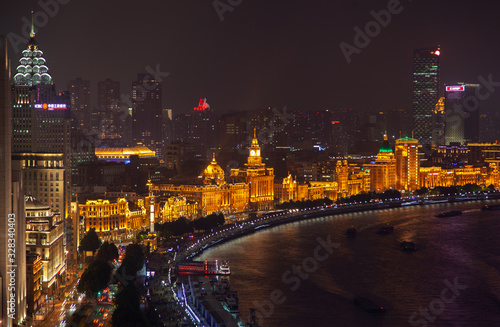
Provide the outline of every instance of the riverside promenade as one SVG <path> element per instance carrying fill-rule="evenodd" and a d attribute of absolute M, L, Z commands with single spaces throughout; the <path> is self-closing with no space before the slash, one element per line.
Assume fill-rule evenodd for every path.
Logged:
<path fill-rule="evenodd" d="M 202 235 L 197 239 L 193 239 L 193 243 L 179 250 L 178 260 L 187 260 L 191 259 L 206 249 L 221 243 L 258 231 L 258 230 L 296 221 L 326 216 L 343 214 L 347 213 L 368 211 L 416 205 L 429 205 L 439 203 L 451 203 L 468 201 L 487 200 L 500 198 L 500 194 L 497 190 L 497 192 L 481 193 L 458 194 L 451 196 L 417 197 L 411 198 L 398 199 L 386 201 L 362 203 L 351 203 L 338 205 L 334 204 L 329 206 L 321 206 L 303 209 L 291 209 L 279 210 L 251 219 L 222 226 L 209 233 Z"/>

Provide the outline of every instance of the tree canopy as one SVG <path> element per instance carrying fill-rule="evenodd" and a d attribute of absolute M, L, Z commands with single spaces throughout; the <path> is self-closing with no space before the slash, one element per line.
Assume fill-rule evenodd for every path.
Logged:
<path fill-rule="evenodd" d="M 85 235 L 80 243 L 79 247 L 80 251 L 90 251 L 95 252 L 100 247 L 102 242 L 101 241 L 96 232 L 94 228 L 91 228 Z"/>

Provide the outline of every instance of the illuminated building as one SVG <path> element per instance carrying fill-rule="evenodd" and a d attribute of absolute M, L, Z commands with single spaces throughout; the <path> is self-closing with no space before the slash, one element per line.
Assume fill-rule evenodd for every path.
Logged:
<path fill-rule="evenodd" d="M 453 143 L 465 144 L 479 141 L 479 100 L 477 100 L 476 95 L 479 88 L 479 84 L 474 84 L 458 83 L 455 85 L 445 85 L 445 141 L 447 145 Z"/>
<path fill-rule="evenodd" d="M 396 186 L 396 160 L 392 149 L 388 142 L 387 135 L 384 135 L 384 141 L 380 149 L 376 159 L 374 163 L 364 165 L 364 167 L 369 168 L 370 172 L 370 183 L 371 191 L 382 192 L 388 189 L 394 189 Z"/>
<path fill-rule="evenodd" d="M 371 187 L 371 180 L 370 169 L 365 168 L 353 167 L 350 172 L 348 180 L 348 195 L 350 196 L 361 193 L 366 193 L 370 191 Z"/>
<path fill-rule="evenodd" d="M 425 187 L 429 189 L 432 188 L 439 186 L 442 186 L 442 169 L 439 167 L 421 167 L 419 173 L 420 187 Z"/>
<path fill-rule="evenodd" d="M 60 212 L 64 217 L 65 213 L 66 194 L 65 191 L 65 175 L 66 170 L 64 166 L 64 158 L 62 153 L 20 153 L 18 154 L 13 154 L 13 165 L 15 165 L 22 171 L 24 190 L 25 195 L 32 196 L 39 201 L 48 205 L 53 212 Z"/>
<path fill-rule="evenodd" d="M 185 197 L 178 196 L 180 197 L 172 197 L 168 198 L 165 202 L 160 205 L 160 219 L 162 223 L 167 222 L 171 222 L 176 220 L 181 217 L 185 217 L 189 219 L 198 218 L 198 204 L 189 202 Z"/>
<path fill-rule="evenodd" d="M 87 133 L 91 133 L 91 128 L 90 121 L 91 123 L 90 100 L 90 80 L 83 80 L 80 78 L 76 78 L 76 79 L 69 81 L 67 85 L 67 89 L 70 94 L 71 108 L 72 112 L 76 117 L 79 128 Z"/>
<path fill-rule="evenodd" d="M 212 213 L 225 213 L 230 214 L 244 212 L 249 209 L 249 184 L 243 182 L 227 184 L 225 180 L 225 175 L 223 170 L 217 163 L 214 156 L 212 161 L 206 168 L 203 173 L 203 185 L 179 185 L 165 184 L 153 186 L 155 191 L 160 191 L 167 194 L 171 197 L 184 197 L 190 203 L 196 203 L 198 215 L 208 215 Z"/>
<path fill-rule="evenodd" d="M 419 181 L 420 159 L 418 150 L 420 145 L 418 140 L 407 137 L 404 138 L 398 139 L 397 138 L 395 146 L 396 172 L 396 188 L 399 190 L 413 191 L 419 188 L 420 183 Z"/>
<path fill-rule="evenodd" d="M 97 200 L 87 200 L 85 204 L 79 204 L 80 215 L 84 217 L 85 221 L 85 229 L 86 233 L 90 228 L 95 228 L 96 232 L 103 235 L 109 235 L 111 231 L 115 231 L 119 234 L 124 233 L 127 228 L 127 214 L 129 211 L 128 202 L 123 198 L 118 198 L 115 203 L 108 200 L 99 199 Z"/>
<path fill-rule="evenodd" d="M 468 163 L 473 165 L 489 163 L 495 163 L 500 164 L 500 144 L 496 143 L 468 143 L 467 146 L 469 150 L 469 154 Z"/>
<path fill-rule="evenodd" d="M 336 181 L 338 185 L 338 197 L 340 198 L 344 198 L 349 196 L 349 167 L 347 161 L 348 160 L 338 160 L 336 166 L 335 170 L 334 181 Z"/>
<path fill-rule="evenodd" d="M 439 60 L 441 53 L 439 46 L 434 48 L 418 49 L 414 51 L 413 60 L 413 124 L 414 136 L 422 145 L 430 145 L 435 144 L 436 133 L 435 126 L 436 122 L 435 111 L 435 107 L 438 102 L 438 95 L 440 73 L 439 70 Z"/>
<path fill-rule="evenodd" d="M 27 312 L 28 316 L 32 316 L 36 312 L 37 312 L 41 305 L 42 287 L 43 280 L 42 276 L 42 262 L 41 257 L 38 253 L 34 252 L 28 252 L 26 255 L 26 276 L 27 296 L 26 300 L 27 304 Z"/>
<path fill-rule="evenodd" d="M 445 97 L 439 97 L 439 99 L 435 106 L 435 110 L 434 112 L 436 121 L 435 128 L 435 132 L 434 134 L 436 138 L 435 143 L 437 145 L 444 145 L 445 143 Z"/>
<path fill-rule="evenodd" d="M 140 143 L 133 147 L 99 147 L 95 149 L 95 154 L 99 160 L 104 160 L 110 162 L 121 162 L 130 163 L 130 156 L 136 155 L 140 158 L 154 158 L 156 153 Z"/>
<path fill-rule="evenodd" d="M 244 182 L 249 184 L 250 190 L 250 207 L 254 210 L 271 210 L 274 206 L 274 172 L 273 168 L 267 168 L 265 164 L 262 161 L 261 153 L 255 130 L 254 131 L 254 137 L 251 145 L 249 149 L 249 154 L 245 169 L 231 169 L 231 180 L 234 182 Z"/>
<path fill-rule="evenodd" d="M 33 27 L 25 49 L 22 53 L 12 87 L 12 131 L 13 139 L 12 143 L 13 153 L 19 154 L 19 159 L 24 162 L 27 157 L 31 160 L 29 164 L 22 164 L 23 174 L 29 176 L 29 170 L 34 169 L 31 173 L 32 179 L 37 169 L 49 167 L 54 160 L 64 170 L 60 172 L 59 189 L 63 200 L 58 203 L 50 201 L 49 185 L 44 185 L 43 195 L 37 194 L 38 200 L 62 212 L 64 218 L 69 214 L 70 184 L 70 167 L 71 145 L 70 141 L 71 123 L 69 99 L 66 93 L 56 93 L 55 85 L 46 65 L 46 61 L 34 37 Z M 45 160 L 43 156 L 61 156 L 63 163 L 59 163 L 59 159 L 55 160 L 51 159 Z M 28 188 L 30 182 L 24 181 L 24 185 Z M 33 180 L 30 187 L 34 187 Z M 37 180 L 38 188 L 40 180 Z"/>
<path fill-rule="evenodd" d="M 281 183 L 274 182 L 274 195 L 278 203 L 293 201 L 297 201 L 297 183 L 292 177 L 290 173 L 287 177 L 283 178 Z"/>
<path fill-rule="evenodd" d="M 3 326 L 19 326 L 26 317 L 26 260 L 25 233 L 26 223 L 24 213 L 24 198 L 20 172 L 11 166 L 12 134 L 11 104 L 10 65 L 8 57 L 8 44 L 6 36 L 0 35 L 0 147 L 2 155 L 0 162 L 0 234 L 0 285 L 0 318 Z M 12 248 L 11 242 L 15 244 L 14 248 L 15 256 L 10 255 L 8 249 Z M 15 280 L 15 290 L 9 285 L 11 278 Z M 15 312 L 9 309 L 15 307 Z"/>
<path fill-rule="evenodd" d="M 47 294 L 53 294 L 57 290 L 64 279 L 63 275 L 66 270 L 66 258 L 64 244 L 64 224 L 61 216 L 55 214 L 51 211 L 50 207 L 36 200 L 32 197 L 26 197 L 26 250 L 37 253 L 41 256 L 42 264 L 42 272 L 43 292 Z"/>

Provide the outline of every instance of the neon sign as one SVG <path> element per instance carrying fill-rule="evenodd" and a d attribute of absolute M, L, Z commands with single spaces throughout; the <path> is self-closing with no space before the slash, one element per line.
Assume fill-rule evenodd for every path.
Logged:
<path fill-rule="evenodd" d="M 45 103 L 41 104 L 35 104 L 34 107 L 36 109 L 52 110 L 57 109 L 67 109 L 67 105 L 65 104 L 50 104 Z"/>
<path fill-rule="evenodd" d="M 465 91 L 465 86 L 461 85 L 459 86 L 446 86 L 446 91 L 450 92 L 451 91 L 461 91 L 459 92 Z"/>

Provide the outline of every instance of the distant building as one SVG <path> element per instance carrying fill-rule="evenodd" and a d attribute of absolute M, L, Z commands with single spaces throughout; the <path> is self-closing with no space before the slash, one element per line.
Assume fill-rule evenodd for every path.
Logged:
<path fill-rule="evenodd" d="M 70 93 L 71 109 L 77 120 L 79 128 L 86 133 L 90 133 L 91 129 L 91 114 L 90 91 L 90 80 L 83 80 L 79 78 L 69 81 L 67 85 L 67 89 Z"/>
<path fill-rule="evenodd" d="M 462 144 L 462 145 L 473 142 L 475 143 L 479 141 L 479 121 L 480 117 L 479 108 L 479 102 L 475 95 L 480 85 L 476 84 L 457 83 L 452 85 L 445 85 L 445 141 L 446 145 L 453 143 Z"/>
<path fill-rule="evenodd" d="M 397 138 L 395 146 L 396 172 L 396 188 L 399 190 L 413 191 L 419 188 L 420 183 L 419 178 L 420 165 L 419 148 L 420 146 L 418 140 L 407 137 L 404 138 L 398 139 Z"/>
<path fill-rule="evenodd" d="M 119 139 L 123 130 L 123 123 L 120 119 L 119 107 L 120 103 L 120 82 L 107 78 L 106 80 L 97 82 L 97 113 L 94 117 L 93 125 L 93 129 L 97 134 L 100 139 Z"/>
<path fill-rule="evenodd" d="M 376 159 L 374 163 L 370 164 L 362 165 L 366 168 L 369 168 L 370 172 L 370 181 L 371 191 L 379 192 L 379 193 L 389 189 L 396 189 L 396 160 L 392 149 L 389 143 L 386 135 L 384 135 L 384 141 L 380 149 Z"/>
<path fill-rule="evenodd" d="M 163 125 L 162 98 L 162 84 L 148 74 L 138 73 L 137 80 L 132 83 L 132 100 L 134 105 L 132 115 L 133 120 L 132 125 L 133 138 L 134 142 L 143 144 L 155 152 L 158 160 L 162 160 L 164 153 L 162 138 Z"/>
<path fill-rule="evenodd" d="M 436 144 L 436 124 L 435 107 L 439 99 L 440 60 L 441 51 L 439 47 L 431 47 L 433 48 L 418 49 L 414 51 L 413 60 L 413 125 L 414 137 L 418 140 L 421 145 L 431 145 Z"/>
<path fill-rule="evenodd" d="M 99 147 L 95 149 L 95 154 L 99 160 L 104 160 L 108 162 L 119 162 L 130 163 L 130 157 L 135 155 L 141 158 L 155 158 L 155 152 L 151 150 L 142 144 L 138 144 L 133 147 Z"/>

